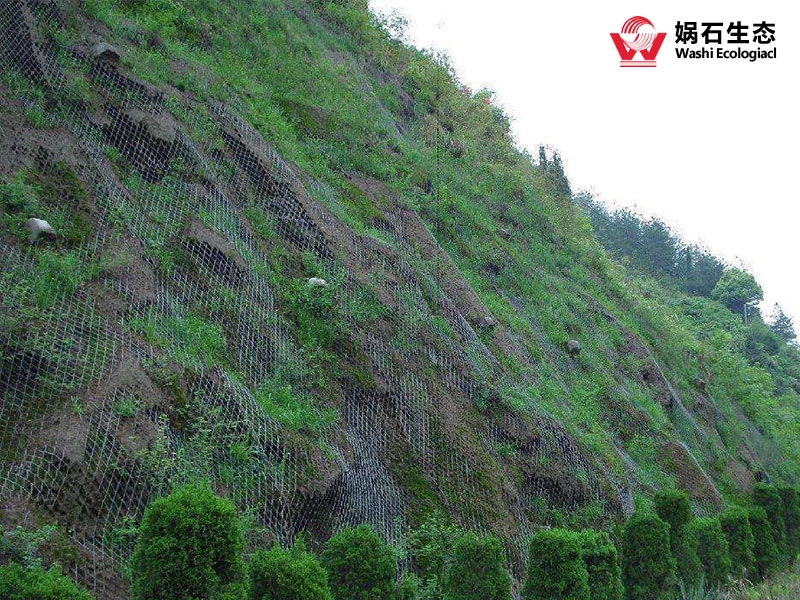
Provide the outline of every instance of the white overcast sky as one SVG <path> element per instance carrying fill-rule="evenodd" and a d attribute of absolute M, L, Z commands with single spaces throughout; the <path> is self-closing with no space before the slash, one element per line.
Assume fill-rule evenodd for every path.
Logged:
<path fill-rule="evenodd" d="M 800 170 L 800 97 L 800 9 L 797 2 L 769 0 L 760 2 L 722 1 L 567 1 L 369 0 L 372 8 L 386 13 L 395 8 L 410 21 L 409 38 L 417 47 L 441 49 L 449 54 L 462 82 L 475 89 L 487 87 L 496 91 L 497 101 L 511 116 L 515 137 L 535 155 L 540 143 L 559 149 L 574 190 L 586 189 L 608 204 L 635 207 L 644 214 L 659 216 L 690 241 L 703 243 L 716 254 L 751 271 L 765 288 L 764 310 L 768 315 L 777 300 L 800 326 L 800 240 L 797 175 Z M 765 20 L 776 24 L 777 59 L 753 62 L 737 60 L 690 61 L 676 59 L 674 27 L 678 20 L 756 23 Z M 654 68 L 623 68 L 609 34 L 619 31 L 624 21 L 638 14 L 651 20 L 657 30 L 668 33 Z"/>

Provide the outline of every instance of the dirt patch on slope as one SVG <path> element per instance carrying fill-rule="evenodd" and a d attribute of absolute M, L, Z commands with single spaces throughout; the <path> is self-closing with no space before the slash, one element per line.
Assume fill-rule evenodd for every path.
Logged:
<path fill-rule="evenodd" d="M 642 364 L 638 374 L 639 380 L 642 384 L 655 392 L 655 398 L 657 402 L 666 408 L 671 408 L 674 404 L 676 400 L 664 375 L 660 368 L 656 363 L 650 351 L 636 334 L 626 330 L 624 333 L 625 340 L 625 344 L 622 351 L 627 354 L 631 354 L 642 360 Z"/>
<path fill-rule="evenodd" d="M 466 280 L 462 277 L 458 268 L 449 256 L 436 241 L 415 211 L 401 210 L 401 215 L 404 228 L 404 234 L 417 249 L 424 260 L 437 265 L 438 283 L 447 296 L 452 299 L 461 314 L 474 325 L 485 326 L 494 324 L 495 320 L 490 311 L 485 307 Z"/>
<path fill-rule="evenodd" d="M 247 284 L 249 280 L 246 263 L 230 242 L 220 235 L 209 229 L 195 217 L 189 224 L 185 237 L 184 245 L 189 253 L 197 262 L 219 278 L 228 285 L 235 287 Z"/>
<path fill-rule="evenodd" d="M 679 488 L 686 489 L 692 499 L 712 502 L 720 508 L 722 507 L 722 499 L 714 484 L 700 466 L 697 461 L 690 453 L 682 443 L 675 441 L 668 441 L 662 447 L 663 454 L 659 453 L 660 462 L 665 471 L 673 473 L 677 478 Z"/>
<path fill-rule="evenodd" d="M 64 128 L 44 129 L 36 129 L 26 120 L 21 102 L 10 99 L 9 91 L 0 82 L 0 148 L 4 148 L 0 155 L 0 174 L 10 174 L 25 168 L 29 168 L 35 165 L 41 149 L 45 149 L 53 161 L 63 161 L 69 164 L 82 163 L 83 159 L 79 161 L 76 154 L 77 142 L 73 134 Z"/>

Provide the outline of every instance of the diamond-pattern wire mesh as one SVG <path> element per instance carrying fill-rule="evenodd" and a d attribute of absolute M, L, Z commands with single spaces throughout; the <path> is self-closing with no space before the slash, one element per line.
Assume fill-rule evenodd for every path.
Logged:
<path fill-rule="evenodd" d="M 97 202 L 96 236 L 82 250 L 85 259 L 107 255 L 124 238 L 143 250 L 150 270 L 157 273 L 150 285 L 102 273 L 103 289 L 127 305 L 122 322 L 111 321 L 97 299 L 83 290 L 61 302 L 26 342 L 27 351 L 5 348 L 14 358 L 3 364 L 0 443 L 15 453 L 0 477 L 0 502 L 26 505 L 30 524 L 39 510 L 77 526 L 71 534 L 82 558 L 74 573 L 99 598 L 124 598 L 128 590 L 118 571 L 132 550 L 118 534 L 130 519 L 139 520 L 147 503 L 180 482 L 206 476 L 225 491 L 252 520 L 250 546 L 289 542 L 306 528 L 321 537 L 346 524 L 369 522 L 389 541 L 400 542 L 409 523 L 409 497 L 392 466 L 398 444 L 404 446 L 426 482 L 462 526 L 479 529 L 495 527 L 475 497 L 487 497 L 486 480 L 500 481 L 510 520 L 502 533 L 518 568 L 533 526 L 547 515 L 530 511 L 537 499 L 568 510 L 600 501 L 615 510 L 631 510 L 633 493 L 627 478 L 640 479 L 634 464 L 628 474 L 615 475 L 584 453 L 556 421 L 534 407 L 527 415 L 510 412 L 452 431 L 443 409 L 478 399 L 487 381 L 504 376 L 497 360 L 410 244 L 400 212 L 386 211 L 379 239 L 354 232 L 338 217 L 344 208 L 333 190 L 322 184 L 306 185 L 247 122 L 223 104 L 199 105 L 185 100 L 169 103 L 164 94 L 105 61 L 43 43 L 38 23 L 53 18 L 36 2 L 1 0 L 2 70 L 14 70 L 58 97 L 65 80 L 64 64 L 82 66 L 103 96 L 102 118 L 90 118 L 85 107 L 60 100 L 57 121 L 72 132 L 86 161 L 78 170 Z M 380 389 L 347 389 L 340 401 L 340 422 L 323 430 L 315 450 L 268 415 L 254 393 L 279 365 L 302 363 L 303 356 L 276 307 L 276 295 L 268 280 L 268 261 L 242 213 L 248 203 L 265 211 L 284 244 L 313 255 L 332 274 L 344 273 L 340 302 L 350 303 L 363 288 L 365 272 L 391 275 L 376 285 L 398 310 L 388 312 L 399 340 L 432 339 L 436 344 L 397 346 L 354 321 L 349 324 Z M 119 374 L 133 364 L 134 373 L 158 371 L 167 361 L 191 364 L 196 374 L 187 393 L 193 422 L 177 428 L 161 405 L 142 395 Z M 228 367 L 215 366 L 214 356 L 190 355 L 180 331 L 197 306 L 226 333 Z M 580 494 L 541 476 L 516 483 L 497 448 L 510 439 L 509 431 L 524 431 L 521 453 L 533 464 L 558 463 Z M 35 433 L 48 429 L 54 411 L 81 412 L 70 448 L 40 442 Z M 4 272 L 30 273 L 36 269 L 35 255 L 3 246 L 0 257 Z M 423 379 L 412 367 L 428 360 L 437 376 Z M 175 248 L 183 258 L 170 268 L 155 268 Z M 444 332 L 430 324 L 435 309 L 453 333 Z M 174 321 L 178 326 L 149 332 L 148 325 Z M 118 407 L 128 400 L 135 407 L 127 413 Z M 70 409 L 71 396 L 82 400 Z"/>

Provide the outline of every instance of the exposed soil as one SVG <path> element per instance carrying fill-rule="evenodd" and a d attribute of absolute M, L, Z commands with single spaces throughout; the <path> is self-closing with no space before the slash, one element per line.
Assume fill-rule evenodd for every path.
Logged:
<path fill-rule="evenodd" d="M 676 475 L 681 489 L 686 489 L 692 499 L 708 501 L 721 508 L 722 500 L 714 484 L 699 466 L 695 458 L 691 456 L 683 444 L 673 441 L 669 441 L 663 445 L 663 450 L 666 454 L 660 459 L 667 471 L 672 471 Z"/>
<path fill-rule="evenodd" d="M 641 359 L 644 363 L 639 372 L 640 382 L 647 387 L 654 390 L 656 401 L 666 408 L 671 408 L 676 400 L 664 375 L 660 368 L 656 363 L 650 351 L 644 344 L 639 337 L 629 331 L 625 331 L 625 345 L 622 351 L 627 354 L 632 354 Z"/>
<path fill-rule="evenodd" d="M 225 284 L 235 287 L 246 285 L 249 280 L 246 264 L 230 242 L 220 235 L 210 230 L 197 219 L 193 219 L 190 223 L 185 235 L 186 240 L 184 245 L 189 253 L 203 266 L 222 280 Z"/>
<path fill-rule="evenodd" d="M 536 413 L 523 416 L 503 405 L 497 395 L 479 399 L 504 372 L 494 356 L 502 352 L 527 365 L 533 360 L 513 332 L 495 319 L 416 212 L 401 207 L 385 183 L 355 175 L 348 180 L 365 194 L 375 211 L 366 225 L 398 242 L 395 246 L 356 232 L 309 195 L 310 178 L 276 156 L 266 141 L 229 112 L 212 108 L 225 144 L 208 157 L 183 142 L 187 124 L 176 121 L 164 108 L 165 92 L 134 78 L 119 65 L 94 60 L 88 72 L 106 102 L 102 107 L 85 107 L 87 122 L 155 191 L 173 176 L 199 193 L 223 193 L 246 232 L 254 233 L 241 212 L 253 201 L 276 221 L 279 240 L 259 241 L 259 247 L 289 254 L 296 265 L 308 251 L 326 265 L 337 261 L 348 273 L 347 285 L 368 287 L 388 313 L 362 329 L 356 324 L 330 349 L 339 370 L 336 380 L 319 383 L 309 367 L 295 384 L 334 399 L 340 421 L 317 437 L 284 428 L 265 418 L 254 425 L 252 406 L 233 401 L 220 365 L 194 371 L 169 359 L 163 345 L 153 346 L 126 327 L 125 320 L 164 301 L 163 290 L 197 286 L 203 293 L 221 284 L 247 292 L 259 276 L 224 234 L 191 217 L 170 242 L 190 257 L 176 268 L 184 278 L 169 280 L 153 263 L 142 235 L 97 208 L 105 198 L 95 198 L 101 178 L 76 136 L 65 129 L 33 129 L 22 108 L 0 84 L 0 175 L 9 175 L 40 161 L 63 162 L 74 169 L 87 191 L 92 233 L 109 234 L 97 252 L 106 260 L 101 274 L 80 287 L 79 294 L 101 321 L 115 349 L 100 380 L 73 390 L 51 409 L 27 441 L 30 449 L 54 448 L 58 457 L 34 498 L 3 495 L 3 521 L 19 521 L 31 514 L 55 520 L 81 539 L 102 533 L 110 512 L 140 514 L 151 490 L 138 478 L 141 451 L 153 447 L 161 434 L 154 420 L 161 417 L 174 440 L 186 441 L 206 426 L 224 425 L 233 439 L 252 440 L 260 466 L 272 470 L 253 486 L 254 512 L 271 507 L 280 523 L 282 543 L 304 530 L 317 547 L 348 516 L 378 511 L 416 525 L 423 514 L 446 509 L 455 521 L 501 534 L 520 571 L 522 555 L 511 542 L 535 524 L 534 501 L 567 511 L 599 500 L 613 517 L 622 514 L 620 496 L 602 465 L 561 425 Z M 239 349 L 248 349 L 267 373 L 289 354 L 312 365 L 316 349 L 288 337 L 282 316 L 255 325 L 231 315 L 220 324 L 228 341 L 228 366 L 236 364 Z M 45 350 L 22 349 L 11 340 L 0 338 L 0 388 L 27 387 L 36 394 L 55 365 Z M 665 462 L 694 499 L 720 504 L 716 487 L 683 445 L 671 441 L 663 446 Z M 668 410 L 676 403 L 669 381 L 640 337 L 624 329 L 624 352 L 641 360 L 639 379 Z M 28 76 L 47 82 L 28 2 L 13 2 L 21 7 L 19 32 L 0 22 L 0 31 L 22 47 Z M 414 351 L 400 349 L 401 311 L 412 327 L 422 316 L 460 326 L 451 347 L 427 325 L 414 330 Z M 647 424 L 645 415 L 621 400 L 603 414 L 617 424 L 624 442 Z M 203 160 L 225 159 L 234 172 L 224 181 L 202 181 L 175 168 L 175 159 L 195 167 Z M 116 563 L 80 549 L 82 559 L 95 562 L 91 575 L 110 589 L 124 590 Z M 492 348 L 488 377 L 473 367 L 459 343 L 484 350 L 475 333 Z M 373 490 L 359 503 L 347 494 L 377 480 L 399 500 L 387 509 Z M 119 168 L 102 158 L 104 171 L 135 211 L 141 207 L 117 175 Z M 711 429 L 719 418 L 710 399 L 698 395 L 694 408 Z M 119 461 L 104 470 L 90 463 L 93 448 L 101 444 Z M 124 507 L 110 506 L 105 492 L 112 483 L 125 490 Z M 753 476 L 735 460 L 729 466 L 735 481 L 749 487 Z M 206 424 L 191 401 L 200 398 L 221 422 Z M 91 43 L 112 32 L 87 23 L 87 40 Z M 115 403 L 122 398 L 135 400 L 133 414 L 121 414 Z M 422 262 L 436 281 L 428 293 L 417 263 Z M 309 126 L 326 118 L 324 112 L 311 109 Z M 232 447 L 207 449 L 214 456 L 228 455 Z M 367 352 L 371 338 L 381 341 L 381 351 Z M 563 358 L 563 350 L 554 345 L 543 350 Z M 562 368 L 577 371 L 582 366 L 570 360 Z M 613 322 L 614 316 L 597 304 L 602 317 Z M 87 56 L 90 48 L 84 42 L 75 52 Z M 421 297 L 410 302 L 401 295 L 410 291 Z M 218 489 L 233 489 L 233 483 L 217 481 Z M 363 371 L 361 380 L 351 375 L 356 366 Z M 281 537 L 274 530 L 264 538 Z"/>
<path fill-rule="evenodd" d="M 50 129 L 35 129 L 25 118 L 21 101 L 12 100 L 7 89 L 0 82 L 0 148 L 4 148 L 0 155 L 0 174 L 5 175 L 12 174 L 22 169 L 34 167 L 43 148 L 54 162 L 62 161 L 71 165 L 84 161 L 77 149 L 77 139 L 67 130 L 62 128 Z"/>

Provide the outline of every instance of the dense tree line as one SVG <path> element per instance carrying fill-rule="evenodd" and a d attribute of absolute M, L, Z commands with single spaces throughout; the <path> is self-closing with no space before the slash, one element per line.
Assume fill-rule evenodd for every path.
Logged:
<path fill-rule="evenodd" d="M 596 238 L 613 257 L 690 295 L 710 298 L 723 304 L 747 323 L 754 320 L 767 324 L 772 333 L 785 342 L 795 342 L 796 334 L 792 319 L 786 315 L 777 303 L 768 322 L 764 321 L 757 305 L 763 298 L 763 290 L 754 277 L 742 269 L 730 266 L 701 246 L 687 243 L 665 223 L 656 217 L 645 218 L 629 208 L 610 209 L 587 194 L 575 195 L 575 202 L 585 210 L 591 221 Z M 559 163 L 546 167 L 556 172 L 556 179 L 565 177 Z M 540 161 L 547 159 L 542 155 Z"/>
<path fill-rule="evenodd" d="M 710 297 L 726 268 L 726 264 L 703 247 L 687 243 L 661 220 L 655 217 L 647 219 L 628 208 L 612 210 L 597 201 L 590 194 L 579 194 L 574 199 L 588 214 L 598 241 L 616 258 L 627 262 L 640 271 L 663 280 L 692 295 Z"/>
<path fill-rule="evenodd" d="M 719 328 L 729 333 L 735 348 L 753 365 L 764 369 L 772 376 L 776 393 L 781 394 L 790 389 L 800 394 L 800 353 L 797 346 L 794 324 L 777 303 L 769 316 L 762 315 L 758 305 L 764 298 L 762 288 L 750 273 L 726 263 L 698 245 L 688 244 L 662 221 L 654 217 L 646 218 L 628 208 L 611 210 L 588 194 L 579 194 L 574 197 L 575 202 L 584 209 L 591 221 L 596 238 L 613 257 L 638 272 L 654 278 L 663 284 L 684 294 L 675 304 L 675 308 L 691 320 L 700 338 Z M 735 317 L 724 311 L 721 306 L 727 308 Z"/>

